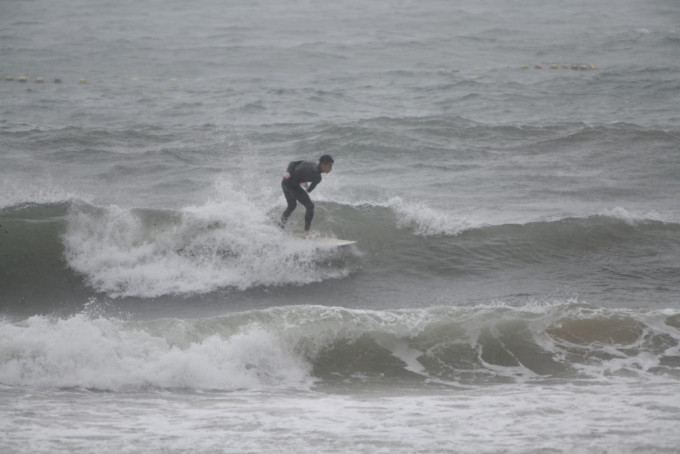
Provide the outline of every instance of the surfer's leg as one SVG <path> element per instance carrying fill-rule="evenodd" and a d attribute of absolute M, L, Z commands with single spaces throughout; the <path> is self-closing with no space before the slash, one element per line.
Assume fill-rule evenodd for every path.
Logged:
<path fill-rule="evenodd" d="M 280 222 L 280 227 L 283 228 L 285 227 L 285 224 L 291 214 L 295 209 L 297 205 L 296 197 L 291 192 L 284 184 L 282 184 L 283 192 L 286 199 L 288 205 L 286 209 L 283 213 Z"/>
<path fill-rule="evenodd" d="M 305 218 L 305 232 L 310 230 L 311 223 L 314 216 L 314 205 L 306 191 L 302 190 L 298 193 L 297 200 L 306 207 Z"/>

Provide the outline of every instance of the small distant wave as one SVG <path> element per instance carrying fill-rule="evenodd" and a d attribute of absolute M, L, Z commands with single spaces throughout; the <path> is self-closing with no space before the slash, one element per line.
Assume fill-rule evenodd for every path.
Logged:
<path fill-rule="evenodd" d="M 0 210 L 14 208 L 29 205 L 47 205 L 65 203 L 75 200 L 83 200 L 80 196 L 74 192 L 64 190 L 60 188 L 56 188 L 44 183 L 28 189 L 24 188 L 19 189 L 17 185 L 13 185 L 7 182 L 3 182 L 2 189 L 0 192 Z"/>
<path fill-rule="evenodd" d="M 403 383 L 433 385 L 503 384 L 520 381 L 567 380 L 598 383 L 616 380 L 680 380 L 680 313 L 674 309 L 646 311 L 598 308 L 574 301 L 557 301 L 551 304 L 510 307 L 502 304 L 474 307 L 439 307 L 385 311 L 373 311 L 314 306 L 280 307 L 195 320 L 164 319 L 153 321 L 127 321 L 80 314 L 63 319 L 35 316 L 21 322 L 0 321 L 0 384 L 35 387 L 77 387 L 112 390 L 147 388 L 234 389 L 269 387 L 302 387 L 338 383 Z"/>
<path fill-rule="evenodd" d="M 602 210 L 595 216 L 601 216 L 607 218 L 611 218 L 621 220 L 630 225 L 634 225 L 643 224 L 648 222 L 663 223 L 675 223 L 675 220 L 670 220 L 673 216 L 667 216 L 657 211 L 647 211 L 641 212 L 628 210 L 622 207 L 616 207 L 609 209 Z"/>

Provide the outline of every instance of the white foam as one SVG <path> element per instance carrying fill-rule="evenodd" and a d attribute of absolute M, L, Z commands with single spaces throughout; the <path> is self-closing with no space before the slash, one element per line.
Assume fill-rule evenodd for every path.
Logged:
<path fill-rule="evenodd" d="M 479 225 L 472 222 L 466 219 L 458 218 L 453 215 L 440 210 L 436 210 L 421 202 L 409 203 L 398 197 L 390 199 L 389 204 L 390 208 L 396 212 L 398 217 L 398 227 L 412 228 L 415 234 L 423 236 L 450 235 L 456 235 L 464 231 Z"/>
<path fill-rule="evenodd" d="M 341 394 L 275 390 L 267 392 L 239 391 L 227 393 L 190 393 L 136 394 L 131 397 L 106 393 L 59 392 L 6 400 L 7 416 L 4 442 L 11 452 L 90 452 L 113 453 L 144 450 L 148 452 L 229 452 L 326 453 L 369 452 L 383 453 L 444 452 L 476 453 L 509 452 L 610 452 L 614 446 L 617 452 L 675 452 L 680 441 L 676 425 L 680 402 L 676 397 L 677 382 L 669 382 L 652 387 L 635 384 L 582 387 L 567 384 L 487 386 L 465 389 L 442 389 L 419 393 L 394 391 L 347 393 Z"/>
<path fill-rule="evenodd" d="M 573 217 L 586 219 L 594 215 L 604 216 L 619 219 L 633 226 L 646 221 L 677 222 L 680 218 L 680 213 L 668 209 L 662 212 L 655 210 L 637 211 L 619 207 L 605 209 L 595 212 L 573 214 L 567 213 L 547 217 L 543 216 L 520 219 L 516 213 L 510 214 L 488 213 L 480 212 L 476 214 L 463 216 L 442 210 L 435 209 L 422 202 L 407 202 L 399 197 L 393 197 L 383 204 L 396 212 L 398 219 L 398 227 L 412 229 L 415 234 L 423 236 L 456 235 L 471 229 L 492 225 L 515 224 L 525 224 L 544 221 L 553 222 Z"/>
<path fill-rule="evenodd" d="M 398 228 L 409 229 L 416 235 L 421 236 L 456 235 L 466 230 L 484 225 L 483 223 L 472 220 L 468 217 L 464 217 L 445 210 L 433 208 L 423 201 L 407 201 L 398 196 L 375 200 L 360 198 L 351 198 L 339 193 L 335 197 L 327 199 L 321 197 L 320 200 L 330 200 L 350 206 L 357 207 L 363 206 L 388 208 L 396 214 Z"/>
<path fill-rule="evenodd" d="M 0 192 L 0 209 L 23 204 L 48 204 L 72 201 L 78 199 L 85 200 L 74 192 L 62 189 L 46 182 L 41 182 L 42 184 L 38 186 L 28 187 L 12 184 L 4 180 Z"/>
<path fill-rule="evenodd" d="M 65 319 L 52 320 L 45 317 L 35 316 L 19 324 L 0 321 L 0 383 L 5 385 L 47 388 L 81 387 L 107 390 L 136 389 L 144 387 L 230 390 L 277 386 L 290 387 L 307 387 L 310 383 L 309 368 L 278 336 L 255 325 L 245 327 L 239 332 L 186 336 L 180 336 L 180 342 L 174 342 L 163 331 L 156 333 L 133 323 L 97 318 L 93 319 L 81 314 Z M 163 326 L 171 333 L 181 328 L 179 320 Z"/>
<path fill-rule="evenodd" d="M 604 216 L 611 217 L 622 220 L 631 225 L 634 225 L 639 222 L 648 221 L 662 221 L 663 217 L 659 212 L 653 211 L 648 211 L 640 212 L 628 210 L 622 207 L 614 207 L 614 208 L 602 210 L 599 214 Z"/>
<path fill-rule="evenodd" d="M 260 285 L 304 284 L 347 275 L 347 269 L 317 266 L 316 258 L 334 251 L 322 251 L 281 231 L 267 215 L 265 210 L 253 203 L 245 191 L 222 189 L 221 198 L 209 201 L 202 205 L 187 207 L 154 224 L 143 221 L 139 212 L 114 206 L 99 210 L 75 204 L 70 214 L 64 239 L 67 261 L 72 268 L 85 275 L 91 287 L 115 297 L 124 296 L 156 297 L 167 294 L 186 294 L 210 292 L 223 287 L 249 288 Z"/>

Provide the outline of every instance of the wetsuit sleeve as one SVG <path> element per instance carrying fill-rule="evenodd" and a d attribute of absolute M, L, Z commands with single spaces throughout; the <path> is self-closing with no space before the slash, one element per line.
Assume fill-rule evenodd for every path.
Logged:
<path fill-rule="evenodd" d="M 286 172 L 291 174 L 292 175 L 295 169 L 302 161 L 293 161 L 289 163 L 289 164 Z"/>
<path fill-rule="evenodd" d="M 321 176 L 319 174 L 318 179 L 315 179 L 308 188 L 306 192 L 311 193 L 313 190 L 321 180 Z"/>

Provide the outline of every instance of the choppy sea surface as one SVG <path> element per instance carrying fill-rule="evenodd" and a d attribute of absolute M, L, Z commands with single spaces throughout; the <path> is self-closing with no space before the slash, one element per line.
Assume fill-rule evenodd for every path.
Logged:
<path fill-rule="evenodd" d="M 4 0 L 0 5 L 0 451 L 9 453 L 170 452 L 470 452 L 680 452 L 680 86 L 680 4 L 675 1 L 355 1 L 88 1 Z M 316 159 L 326 152 L 335 158 L 334 168 L 311 195 L 317 207 L 311 235 L 357 240 L 355 245 L 332 250 L 301 238 L 304 207 L 296 209 L 285 232 L 276 223 L 286 204 L 279 185 L 289 160 Z"/>

